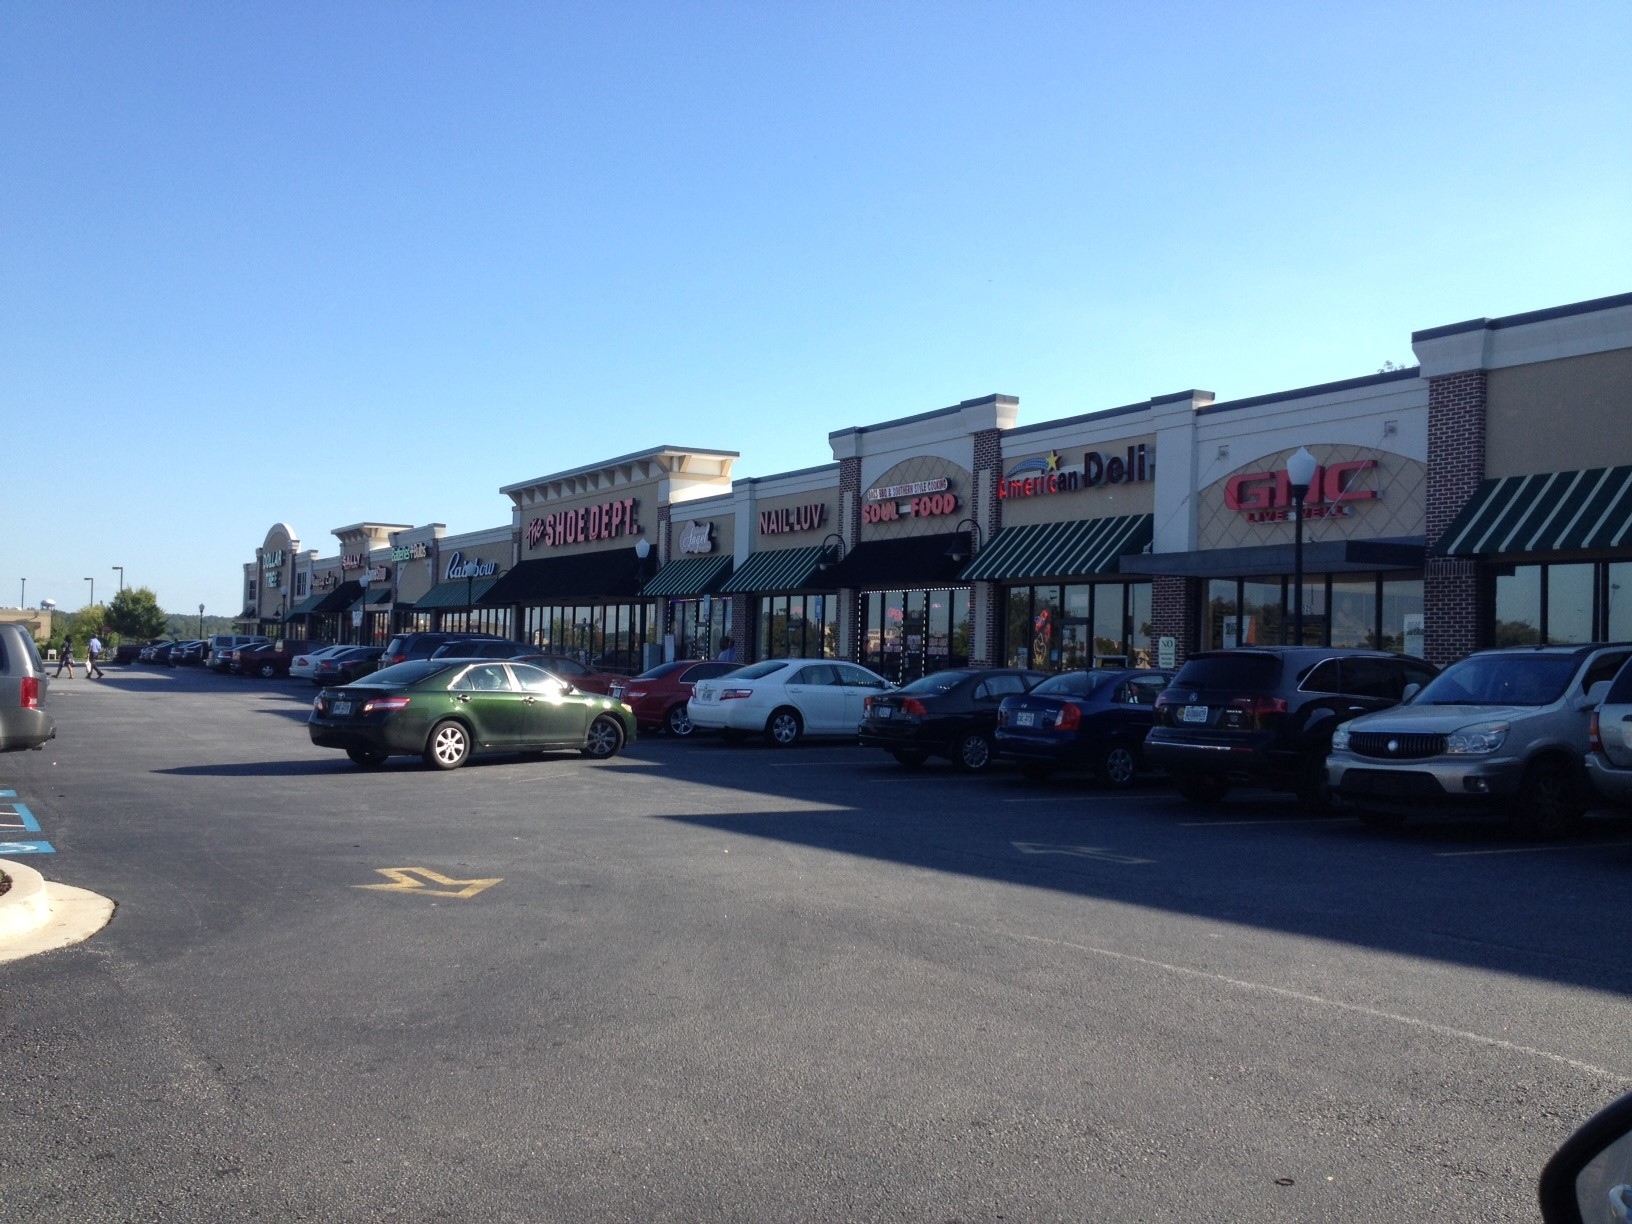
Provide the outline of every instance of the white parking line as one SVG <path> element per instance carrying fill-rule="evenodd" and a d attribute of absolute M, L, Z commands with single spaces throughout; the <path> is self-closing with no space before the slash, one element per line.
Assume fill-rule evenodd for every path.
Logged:
<path fill-rule="evenodd" d="M 1355 819 L 1347 816 L 1326 816 L 1325 817 L 1283 818 L 1181 822 L 1179 827 L 1227 827 L 1257 825 L 1283 825 L 1301 823 L 1325 823 Z"/>
<path fill-rule="evenodd" d="M 1446 852 L 1435 852 L 1434 857 L 1457 857 L 1536 853 L 1558 850 L 1620 848 L 1632 846 L 1632 841 L 1618 843 L 1592 843 L 1552 844 L 1535 846 Z"/>

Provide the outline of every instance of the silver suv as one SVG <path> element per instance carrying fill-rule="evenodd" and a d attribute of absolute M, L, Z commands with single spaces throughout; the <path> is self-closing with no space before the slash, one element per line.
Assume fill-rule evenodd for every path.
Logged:
<path fill-rule="evenodd" d="M 1587 750 L 1590 713 L 1632 652 L 1632 644 L 1503 648 L 1478 652 L 1452 665 L 1399 707 L 1355 719 L 1336 731 L 1327 765 L 1329 786 L 1335 796 L 1356 806 L 1362 819 L 1376 825 L 1397 825 L 1412 808 L 1452 806 L 1503 810 L 1517 831 L 1531 837 L 1556 837 L 1572 830 L 1586 809 L 1589 795 L 1582 760 Z"/>
<path fill-rule="evenodd" d="M 1603 700 L 1592 713 L 1589 728 L 1589 750 L 1585 758 L 1586 772 L 1598 795 L 1618 805 L 1632 806 L 1632 663 L 1628 663 L 1616 676 Z"/>
<path fill-rule="evenodd" d="M 13 622 L 0 623 L 0 752 L 40 748 L 56 734 L 54 722 L 44 708 L 49 681 L 45 674 L 44 664 L 26 625 Z"/>

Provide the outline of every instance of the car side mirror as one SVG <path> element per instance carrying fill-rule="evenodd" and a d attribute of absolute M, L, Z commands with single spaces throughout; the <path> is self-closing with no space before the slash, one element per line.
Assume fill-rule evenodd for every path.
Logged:
<path fill-rule="evenodd" d="M 1612 680 L 1601 680 L 1594 683 L 1585 694 L 1577 698 L 1573 704 L 1576 710 L 1594 708 L 1601 704 L 1607 696 L 1612 683 Z"/>
<path fill-rule="evenodd" d="M 1592 1117 L 1564 1142 L 1543 1168 L 1538 1187 L 1538 1196 L 1545 1224 L 1595 1224 L 1599 1221 L 1632 1220 L 1632 1094 L 1626 1094 Z"/>
<path fill-rule="evenodd" d="M 1408 702 L 1418 694 L 1423 688 L 1422 684 L 1415 682 L 1407 684 L 1402 691 L 1401 702 Z"/>

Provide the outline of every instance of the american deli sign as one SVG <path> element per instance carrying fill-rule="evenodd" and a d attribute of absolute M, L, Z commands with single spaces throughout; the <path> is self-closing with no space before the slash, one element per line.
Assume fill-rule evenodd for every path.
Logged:
<path fill-rule="evenodd" d="M 1081 470 L 1060 469 L 1061 456 L 1057 452 L 1018 463 L 997 485 L 998 498 L 1004 500 L 1077 491 L 1081 489 L 1150 481 L 1154 475 L 1154 456 L 1152 448 L 1143 443 L 1127 447 L 1125 456 L 1089 451 L 1084 454 Z"/>
<path fill-rule="evenodd" d="M 955 513 L 959 507 L 957 495 L 950 491 L 950 481 L 945 477 L 905 484 L 877 487 L 867 490 L 862 510 L 862 522 L 869 523 L 893 521 L 905 517 L 930 517 Z"/>
<path fill-rule="evenodd" d="M 543 547 L 547 548 L 642 533 L 638 520 L 638 498 L 627 498 L 561 511 L 530 521 L 525 536 L 528 548 Z"/>
<path fill-rule="evenodd" d="M 1305 499 L 1304 516 L 1309 519 L 1350 516 L 1354 503 L 1375 500 L 1379 497 L 1378 489 L 1356 487 L 1363 479 L 1363 474 L 1379 467 L 1376 459 L 1364 459 L 1317 466 Z M 1288 474 L 1283 470 L 1234 475 L 1225 482 L 1225 507 L 1244 514 L 1249 522 L 1268 522 L 1291 521 L 1295 507 L 1291 495 Z"/>

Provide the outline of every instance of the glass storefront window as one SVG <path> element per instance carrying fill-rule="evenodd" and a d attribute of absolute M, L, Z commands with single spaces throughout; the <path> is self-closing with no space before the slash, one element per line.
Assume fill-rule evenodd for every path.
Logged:
<path fill-rule="evenodd" d="M 1048 585 L 1008 588 L 1005 595 L 1004 644 L 999 656 L 1005 665 L 1055 671 L 1114 664 L 1149 665 L 1151 650 L 1151 583 L 1100 582 L 1062 586 Z M 1233 609 L 1235 583 L 1228 583 L 1230 604 Z"/>
<path fill-rule="evenodd" d="M 675 659 L 712 658 L 718 653 L 720 639 L 734 635 L 731 620 L 732 600 L 704 597 L 699 599 L 671 600 L 669 606 L 669 630 L 674 636 Z"/>
<path fill-rule="evenodd" d="M 1232 643 L 1226 640 L 1226 645 L 1278 645 L 1284 643 L 1283 628 L 1284 623 L 1282 602 L 1283 590 L 1281 583 L 1249 580 L 1242 583 L 1241 610 L 1236 640 Z M 1309 627 L 1306 614 L 1306 636 Z"/>
<path fill-rule="evenodd" d="M 1591 563 L 1578 564 L 1551 564 L 1546 567 L 1546 640 L 1550 643 L 1573 644 L 1593 641 L 1593 587 L 1595 566 Z"/>
<path fill-rule="evenodd" d="M 1605 640 L 1621 642 L 1632 641 L 1632 562 L 1613 562 L 1606 565 L 1606 625 Z"/>
<path fill-rule="evenodd" d="M 1059 665 L 1062 670 L 1090 667 L 1095 653 L 1093 638 L 1093 592 L 1091 586 L 1082 585 L 1065 587 L 1060 632 L 1060 656 Z"/>
<path fill-rule="evenodd" d="M 1127 662 L 1127 652 L 1123 593 L 1125 588 L 1119 584 L 1104 584 L 1093 588 L 1093 657 L 1097 666 L 1100 659 L 1119 665 Z"/>
<path fill-rule="evenodd" d="M 1381 649 L 1420 657 L 1424 657 L 1424 584 L 1421 578 L 1385 579 L 1382 584 L 1382 612 L 1381 637 L 1377 645 Z"/>
<path fill-rule="evenodd" d="M 1205 645 L 1211 649 L 1230 648 L 1239 645 L 1238 618 L 1238 581 L 1231 579 L 1210 579 L 1208 585 L 1207 623 L 1209 632 Z"/>
<path fill-rule="evenodd" d="M 1153 666 L 1152 637 L 1152 585 L 1148 583 L 1134 583 L 1126 585 L 1130 639 L 1128 644 L 1130 665 L 1142 667 Z"/>
<path fill-rule="evenodd" d="M 1495 646 L 1535 645 L 1541 643 L 1541 566 L 1515 566 L 1512 573 L 1496 575 L 1494 641 Z"/>
<path fill-rule="evenodd" d="M 972 637 L 970 592 L 967 588 L 866 593 L 861 601 L 861 663 L 896 683 L 906 683 L 925 674 L 951 667 L 967 666 L 969 659 L 968 649 Z"/>
<path fill-rule="evenodd" d="M 822 595 L 773 595 L 760 597 L 758 658 L 763 659 L 786 657 L 833 657 L 836 652 L 836 627 L 830 621 L 832 610 L 829 599 Z"/>
<path fill-rule="evenodd" d="M 1377 585 L 1374 579 L 1359 580 L 1334 577 L 1331 582 L 1330 645 L 1334 647 L 1365 649 L 1377 649 L 1377 607 Z"/>
<path fill-rule="evenodd" d="M 1032 588 L 1027 587 L 1009 589 L 1007 595 L 1007 611 L 1004 640 L 1006 645 L 1004 657 L 1007 666 L 1016 668 L 1031 666 L 1029 651 L 1029 631 Z"/>

